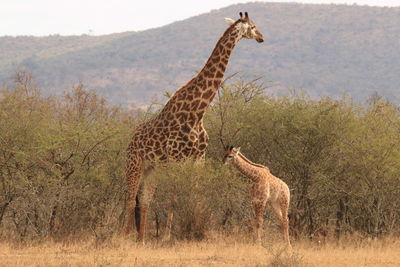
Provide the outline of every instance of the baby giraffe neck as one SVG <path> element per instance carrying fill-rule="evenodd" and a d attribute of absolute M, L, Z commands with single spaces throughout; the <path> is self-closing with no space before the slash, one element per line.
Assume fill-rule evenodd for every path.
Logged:
<path fill-rule="evenodd" d="M 252 181 L 256 182 L 260 179 L 259 178 L 256 174 L 262 170 L 263 169 L 257 165 L 259 164 L 251 164 L 252 162 L 245 157 L 240 153 L 235 157 L 233 161 L 233 165 L 244 175 L 250 178 Z"/>

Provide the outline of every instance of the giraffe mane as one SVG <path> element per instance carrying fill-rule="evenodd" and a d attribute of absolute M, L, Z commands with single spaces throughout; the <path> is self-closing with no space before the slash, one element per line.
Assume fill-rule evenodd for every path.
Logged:
<path fill-rule="evenodd" d="M 247 158 L 241 153 L 239 152 L 238 154 L 240 157 L 241 158 L 249 164 L 256 167 L 261 168 L 267 169 L 269 172 L 269 168 L 263 165 L 255 163 L 251 161 Z"/>

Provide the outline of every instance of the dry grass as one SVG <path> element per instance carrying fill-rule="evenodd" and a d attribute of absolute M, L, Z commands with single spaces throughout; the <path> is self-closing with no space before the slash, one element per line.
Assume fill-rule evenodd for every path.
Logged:
<path fill-rule="evenodd" d="M 269 241 L 262 247 L 256 246 L 247 241 L 237 242 L 234 237 L 227 238 L 220 237 L 201 242 L 178 242 L 167 244 L 150 243 L 146 245 L 140 245 L 128 240 L 116 238 L 107 243 L 96 247 L 92 241 L 66 244 L 47 242 L 34 246 L 24 246 L 20 247 L 6 243 L 0 243 L 0 266 L 117 266 L 279 266 L 400 266 L 400 240 L 394 238 L 376 241 L 370 241 L 366 240 L 357 242 L 345 241 L 341 244 L 334 242 L 321 245 L 315 242 L 305 241 L 294 242 L 294 248 L 293 253 L 289 253 L 278 244 Z"/>

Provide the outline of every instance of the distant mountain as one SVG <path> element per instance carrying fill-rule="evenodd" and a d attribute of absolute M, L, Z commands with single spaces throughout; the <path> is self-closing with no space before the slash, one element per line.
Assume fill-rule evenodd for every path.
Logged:
<path fill-rule="evenodd" d="M 250 16 L 265 37 L 265 42 L 261 45 L 252 40 L 242 40 L 235 49 L 231 57 L 226 76 L 239 71 L 242 76 L 255 77 L 263 77 L 264 81 L 272 81 L 280 86 L 270 88 L 272 92 L 279 93 L 282 88 L 302 88 L 312 96 L 340 95 L 347 91 L 355 100 L 364 100 L 375 92 L 389 99 L 400 102 L 400 8 L 334 5 L 317 5 L 286 3 L 250 3 L 230 6 L 162 27 L 140 32 L 130 32 L 96 37 L 87 35 L 66 37 L 59 36 L 39 37 L 0 37 L 0 83 L 5 83 L 19 67 L 28 68 L 47 93 L 59 94 L 78 82 L 82 82 L 89 88 L 94 89 L 114 103 L 124 104 L 133 103 L 146 103 L 155 95 L 160 95 L 166 91 L 173 92 L 200 70 L 219 38 L 227 27 L 224 18 L 229 17 L 237 19 L 239 11 L 248 11 Z"/>

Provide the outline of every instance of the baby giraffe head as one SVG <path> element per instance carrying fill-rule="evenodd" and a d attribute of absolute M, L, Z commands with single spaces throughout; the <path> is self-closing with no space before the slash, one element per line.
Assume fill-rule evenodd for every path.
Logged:
<path fill-rule="evenodd" d="M 225 154 L 223 160 L 223 164 L 225 164 L 231 161 L 238 156 L 238 155 L 240 151 L 240 147 L 236 148 L 235 148 L 232 146 L 228 146 L 225 151 Z"/>
<path fill-rule="evenodd" d="M 241 18 L 236 21 L 230 18 L 225 18 L 225 19 L 230 25 L 234 25 L 239 32 L 241 38 L 254 39 L 258 42 L 260 43 L 264 41 L 263 36 L 256 27 L 253 21 L 249 19 L 248 13 L 246 11 L 244 17 L 241 11 L 239 14 Z"/>

